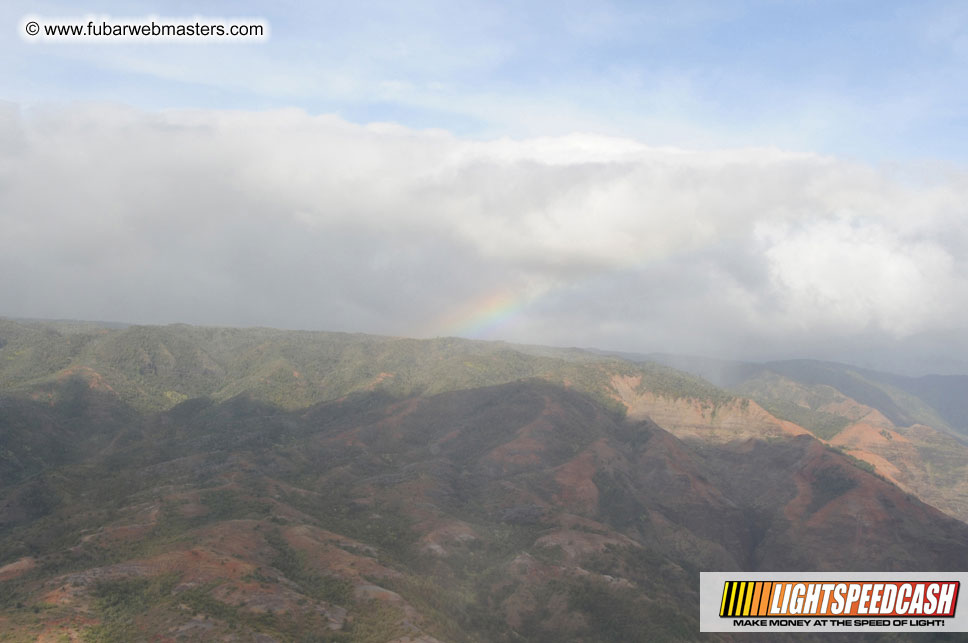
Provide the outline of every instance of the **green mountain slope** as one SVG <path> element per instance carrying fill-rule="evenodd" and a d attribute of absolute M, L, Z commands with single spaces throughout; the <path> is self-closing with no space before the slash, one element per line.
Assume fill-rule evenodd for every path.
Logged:
<path fill-rule="evenodd" d="M 382 641 L 405 637 L 427 641 L 609 640 L 695 640 L 698 570 L 883 569 L 947 569 L 968 557 L 968 528 L 862 470 L 809 436 L 725 444 L 688 444 L 649 422 L 633 422 L 589 396 L 543 380 L 531 379 L 501 385 L 398 398 L 383 391 L 361 392 L 301 409 L 287 410 L 244 394 L 221 403 L 200 397 L 158 413 L 132 413 L 104 446 L 3 489 L 0 514 L 0 619 L 5 631 L 27 638 L 71 632 L 92 641 L 135 641 L 147 635 L 202 641 L 228 636 L 250 641 L 264 635 L 278 640 Z M 38 400 L 29 403 L 65 418 L 81 418 L 73 410 Z M 98 399 L 105 394 L 86 386 L 77 388 L 82 398 Z M 858 536 L 845 544 L 840 536 L 848 526 Z M 92 415 L 77 430 L 99 424 Z"/>
<path fill-rule="evenodd" d="M 106 328 L 99 325 L 0 321 L 0 630 L 13 640 L 64 637 L 92 641 L 146 640 L 347 641 L 695 640 L 698 570 L 931 570 L 956 568 L 968 555 L 968 528 L 891 484 L 892 478 L 925 496 L 947 485 L 956 491 L 940 499 L 960 503 L 955 461 L 940 467 L 940 452 L 954 453 L 924 426 L 903 431 L 884 415 L 820 381 L 823 370 L 754 371 L 744 382 L 751 392 L 806 409 L 805 422 L 825 413 L 851 422 L 824 445 L 798 425 L 782 421 L 749 399 L 677 369 L 580 351 L 450 339 L 416 340 L 359 335 L 183 326 Z M 872 475 L 842 451 L 912 463 L 927 449 L 935 468 L 911 478 Z M 895 401 L 903 413 L 913 408 L 896 386 Z M 862 375 L 853 392 L 872 386 Z"/>
<path fill-rule="evenodd" d="M 655 364 L 639 365 L 574 349 L 553 349 L 449 338 L 421 340 L 338 333 L 195 327 L 180 325 L 157 327 L 135 326 L 119 329 L 79 327 L 64 333 L 42 322 L 22 323 L 0 319 L 0 387 L 11 393 L 32 394 L 62 377 L 80 373 L 96 387 L 116 393 L 122 401 L 142 411 L 164 410 L 190 398 L 208 397 L 221 402 L 243 393 L 284 408 L 294 409 L 364 391 L 383 391 L 395 396 L 426 394 L 498 384 L 536 376 L 568 385 L 610 401 L 610 380 L 615 374 L 643 377 L 643 385 L 670 395 L 713 398 L 730 397 L 698 378 Z"/>

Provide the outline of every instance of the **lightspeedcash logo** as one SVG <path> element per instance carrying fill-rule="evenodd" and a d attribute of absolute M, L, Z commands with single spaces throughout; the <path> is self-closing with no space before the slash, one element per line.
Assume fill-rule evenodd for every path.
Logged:
<path fill-rule="evenodd" d="M 784 630 L 819 631 L 968 631 L 968 618 L 956 611 L 962 582 L 968 577 L 966 573 L 925 573 L 921 574 L 881 573 L 850 574 L 842 573 L 729 574 L 704 572 L 701 576 L 701 595 L 700 618 L 702 631 L 769 631 Z"/>
<path fill-rule="evenodd" d="M 923 616 L 952 617 L 960 585 L 958 581 L 940 582 L 795 582 L 746 581 L 727 581 L 724 586 L 720 612 L 720 617 L 755 616 L 859 616 L 863 615 L 886 616 Z"/>

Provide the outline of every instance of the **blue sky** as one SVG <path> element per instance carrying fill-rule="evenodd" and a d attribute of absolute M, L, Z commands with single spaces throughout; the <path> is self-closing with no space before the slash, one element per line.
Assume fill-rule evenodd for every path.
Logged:
<path fill-rule="evenodd" d="M 815 1 L 527 2 L 214 3 L 210 2 L 13 2 L 0 5 L 0 20 L 8 29 L 0 47 L 0 315 L 322 329 L 424 337 L 448 335 L 644 352 L 663 351 L 747 359 L 815 357 L 910 372 L 968 372 L 968 82 L 968 2 Z M 28 14 L 41 21 L 91 14 L 122 18 L 201 16 L 263 19 L 272 27 L 268 42 L 96 44 L 29 42 L 19 33 Z"/>
<path fill-rule="evenodd" d="M 968 5 L 962 2 L 789 1 L 645 2 L 561 2 L 159 3 L 5 3 L 2 16 L 11 34 L 26 13 L 48 17 L 105 14 L 113 16 L 259 16 L 271 23 L 272 38 L 265 44 L 201 45 L 132 45 L 32 44 L 17 36 L 4 39 L 0 53 L 6 62 L 0 81 L 0 95 L 19 103 L 84 100 L 114 101 L 149 109 L 178 107 L 256 110 L 297 106 L 313 114 L 336 113 L 353 122 L 390 121 L 417 128 L 439 128 L 474 137 L 558 135 L 581 131 L 626 136 L 652 144 L 696 147 L 769 146 L 884 162 L 913 159 L 965 160 L 968 119 Z"/>

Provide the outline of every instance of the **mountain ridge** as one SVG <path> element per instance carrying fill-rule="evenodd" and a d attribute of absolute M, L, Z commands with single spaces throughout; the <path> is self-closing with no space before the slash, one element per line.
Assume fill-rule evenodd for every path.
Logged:
<path fill-rule="evenodd" d="M 139 327 L 68 334 L 41 325 L 26 328 L 0 323 L 0 476 L 0 628 L 26 638 L 65 635 L 96 641 L 135 641 L 144 633 L 184 640 L 337 641 L 696 640 L 698 570 L 949 570 L 968 558 L 968 525 L 940 512 L 851 457 L 855 442 L 827 445 L 803 427 L 776 417 L 752 400 L 661 364 L 636 364 L 577 351 L 449 339 L 415 340 L 263 330 Z M 882 415 L 892 445 L 913 443 L 914 427 L 896 427 Z M 840 404 L 863 420 L 877 419 L 853 402 Z M 850 430 L 850 440 L 868 439 L 870 431 Z"/>

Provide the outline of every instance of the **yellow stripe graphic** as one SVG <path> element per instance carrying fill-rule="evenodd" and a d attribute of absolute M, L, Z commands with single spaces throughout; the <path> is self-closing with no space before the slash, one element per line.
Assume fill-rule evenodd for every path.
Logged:
<path fill-rule="evenodd" d="M 732 617 L 747 616 L 760 617 L 770 615 L 773 593 L 780 590 L 782 583 L 775 583 L 771 581 L 725 581 L 721 600 L 720 617 Z"/>

